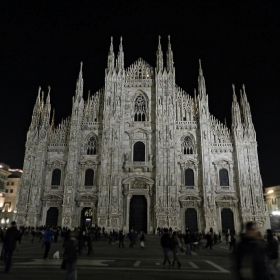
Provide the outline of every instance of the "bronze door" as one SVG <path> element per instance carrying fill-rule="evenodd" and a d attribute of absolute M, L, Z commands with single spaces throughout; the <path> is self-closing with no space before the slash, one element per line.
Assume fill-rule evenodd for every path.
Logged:
<path fill-rule="evenodd" d="M 233 213 L 230 208 L 223 208 L 221 212 L 222 226 L 222 230 L 225 232 L 229 231 L 227 230 L 234 231 L 234 218 Z"/>
<path fill-rule="evenodd" d="M 55 227 L 57 226 L 58 220 L 58 208 L 54 207 L 50 207 L 47 212 L 46 225 L 46 226 Z"/>
<path fill-rule="evenodd" d="M 85 228 L 92 225 L 92 209 L 89 207 L 85 207 L 81 212 L 81 227 L 84 228 Z"/>
<path fill-rule="evenodd" d="M 197 211 L 193 208 L 188 208 L 185 212 L 185 225 L 186 229 L 187 229 L 192 232 L 198 231 L 197 215 Z"/>
<path fill-rule="evenodd" d="M 130 207 L 129 226 L 130 230 L 132 228 L 139 233 L 142 231 L 147 232 L 147 202 L 145 196 L 141 195 L 133 195 L 130 201 Z"/>

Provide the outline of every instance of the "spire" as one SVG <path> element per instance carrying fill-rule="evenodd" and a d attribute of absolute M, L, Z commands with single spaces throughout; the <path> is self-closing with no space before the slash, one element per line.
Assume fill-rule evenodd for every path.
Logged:
<path fill-rule="evenodd" d="M 53 131 L 54 131 L 55 127 L 55 110 L 53 110 L 52 120 L 51 123 L 50 130 Z"/>
<path fill-rule="evenodd" d="M 173 58 L 173 53 L 171 47 L 170 38 L 170 34 L 168 37 L 168 48 L 166 56 L 167 58 L 167 72 L 173 71 L 173 63 L 174 65 Z"/>
<path fill-rule="evenodd" d="M 40 122 L 41 110 L 41 97 L 40 99 L 41 91 L 41 87 L 39 87 L 38 92 L 37 98 L 33 109 L 32 118 L 30 126 L 29 130 L 30 129 L 32 129 L 38 126 Z"/>
<path fill-rule="evenodd" d="M 44 114 L 44 91 L 42 91 L 41 94 L 40 110 L 40 124 L 41 126 L 42 122 Z"/>
<path fill-rule="evenodd" d="M 163 55 L 161 47 L 161 43 L 160 40 L 161 38 L 162 37 L 158 36 L 158 48 L 156 56 L 157 54 L 157 61 L 156 65 L 157 71 L 163 71 Z"/>
<path fill-rule="evenodd" d="M 48 93 L 45 106 L 44 107 L 44 111 L 43 113 L 42 124 L 45 128 L 46 127 L 49 125 L 50 113 L 51 109 L 50 98 L 50 92 L 51 88 L 52 87 L 48 86 Z"/>
<path fill-rule="evenodd" d="M 241 100 L 242 115 L 243 119 L 243 123 L 245 128 L 249 128 L 249 127 L 253 126 L 252 120 L 250 107 L 245 90 L 245 86 L 244 83 L 242 87 L 243 91 L 243 93 L 242 95 L 242 90 L 240 90 Z"/>
<path fill-rule="evenodd" d="M 232 128 L 234 129 L 238 129 L 242 128 L 241 117 L 239 104 L 236 97 L 235 90 L 235 86 L 236 85 L 232 84 L 233 94 L 232 111 Z"/>
<path fill-rule="evenodd" d="M 203 72 L 201 64 L 201 60 L 199 58 L 199 69 L 198 84 L 198 94 L 202 96 L 202 95 L 206 95 L 206 89 L 205 80 L 203 74 Z"/>
<path fill-rule="evenodd" d="M 114 67 L 114 62 L 115 58 L 113 50 L 113 37 L 111 37 L 111 41 L 110 48 L 108 55 L 108 60 L 107 69 L 108 73 L 109 71 L 113 71 L 113 70 L 115 66 Z"/>
<path fill-rule="evenodd" d="M 83 71 L 82 73 L 83 62 L 81 62 L 80 65 L 80 70 L 77 81 L 76 86 L 76 88 L 75 101 L 78 97 L 80 101 L 81 97 L 82 99 L 83 93 Z"/>
<path fill-rule="evenodd" d="M 117 65 L 118 71 L 124 70 L 124 55 L 122 41 L 122 37 L 120 37 L 120 42 L 118 55 L 117 60 Z"/>

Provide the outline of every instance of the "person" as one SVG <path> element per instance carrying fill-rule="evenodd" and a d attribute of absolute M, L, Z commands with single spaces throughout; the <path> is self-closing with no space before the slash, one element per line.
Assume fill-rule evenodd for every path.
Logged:
<path fill-rule="evenodd" d="M 88 253 L 87 255 L 89 256 L 93 251 L 92 242 L 92 236 L 89 230 L 87 233 L 87 239 Z"/>
<path fill-rule="evenodd" d="M 273 276 L 274 279 L 280 279 L 280 272 L 278 266 L 278 252 L 279 246 L 278 239 L 277 241 L 274 237 L 271 229 L 268 229 L 267 232 L 267 246 L 266 248 L 268 260 L 268 270 L 270 275 Z"/>
<path fill-rule="evenodd" d="M 173 267 L 176 261 L 178 265 L 178 268 L 182 267 L 181 266 L 181 264 L 178 258 L 178 251 L 177 249 L 179 242 L 177 234 L 178 233 L 174 231 L 172 235 L 171 246 L 171 247 L 173 254 L 173 260 L 172 265 Z"/>
<path fill-rule="evenodd" d="M 169 265 L 169 269 L 171 266 L 171 263 L 168 254 L 170 250 L 172 244 L 171 243 L 171 239 L 167 228 L 164 228 L 162 237 L 161 238 L 161 245 L 163 249 L 164 255 L 164 260 L 162 264 L 164 267 L 167 261 Z"/>
<path fill-rule="evenodd" d="M 52 230 L 52 228 L 47 228 L 44 233 L 44 240 L 45 252 L 43 257 L 45 260 L 48 256 L 49 250 L 50 252 L 51 243 L 53 239 L 54 234 Z"/>
<path fill-rule="evenodd" d="M 185 237 L 184 236 L 186 246 L 186 250 L 185 254 L 187 254 L 191 255 L 191 241 L 192 243 L 190 231 L 187 231 Z"/>
<path fill-rule="evenodd" d="M 129 234 L 130 243 L 129 248 L 133 248 L 133 246 L 135 238 L 135 234 L 133 229 L 132 228 Z"/>
<path fill-rule="evenodd" d="M 123 244 L 124 238 L 124 234 L 122 230 L 120 230 L 118 240 L 119 238 L 119 249 L 122 244 L 122 248 L 124 248 L 124 242 Z"/>
<path fill-rule="evenodd" d="M 64 257 L 66 265 L 66 275 L 65 280 L 76 280 L 77 278 L 77 249 L 78 243 L 76 237 L 75 238 L 76 234 L 75 231 L 71 231 L 69 234 L 69 239 L 65 242 L 65 246 Z"/>
<path fill-rule="evenodd" d="M 212 235 L 211 231 L 209 231 L 206 236 L 207 243 L 206 244 L 205 248 L 206 248 L 210 247 L 211 251 L 212 249 L 213 242 Z"/>
<path fill-rule="evenodd" d="M 145 243 L 145 235 L 143 231 L 141 231 L 140 241 L 140 245 L 143 250 L 145 246 L 145 245 L 144 241 Z"/>
<path fill-rule="evenodd" d="M 233 249 L 233 253 L 235 253 L 236 244 L 236 240 L 235 236 L 233 232 L 231 232 L 229 236 L 229 250 Z"/>
<path fill-rule="evenodd" d="M 11 223 L 11 227 L 7 229 L 6 233 L 4 237 L 3 244 L 4 253 L 5 269 L 6 274 L 9 270 L 11 265 L 11 261 L 14 250 L 15 250 L 17 241 L 19 241 L 20 237 L 20 231 L 17 229 L 15 220 L 12 222 Z"/>
<path fill-rule="evenodd" d="M 245 227 L 245 234 L 241 237 L 241 241 L 237 244 L 235 258 L 235 270 L 236 276 L 235 274 L 237 280 L 245 279 L 250 278 L 248 279 L 261 280 L 268 280 L 266 271 L 265 258 L 265 243 L 260 234 L 256 229 L 256 226 L 254 222 L 248 222 Z"/>

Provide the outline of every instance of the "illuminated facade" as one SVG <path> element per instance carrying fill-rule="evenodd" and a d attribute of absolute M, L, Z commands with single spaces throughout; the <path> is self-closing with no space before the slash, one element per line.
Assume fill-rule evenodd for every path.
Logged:
<path fill-rule="evenodd" d="M 265 222 L 265 214 L 255 132 L 244 86 L 241 91 L 240 106 L 233 86 L 232 120 L 231 129 L 219 121 L 209 112 L 205 81 L 201 65 L 199 69 L 197 94 L 192 97 L 175 84 L 175 70 L 170 40 L 167 48 L 165 64 L 161 47 L 160 40 L 156 56 L 156 69 L 140 58 L 125 70 L 123 46 L 121 41 L 116 59 L 111 42 L 105 74 L 105 87 L 95 94 L 84 99 L 82 64 L 79 74 L 73 103 L 71 116 L 56 126 L 51 116 L 50 92 L 45 102 L 40 89 L 33 112 L 31 124 L 27 136 L 23 175 L 20 188 L 20 197 L 17 208 L 17 220 L 19 224 L 34 225 L 60 225 L 70 227 L 94 223 L 106 228 L 122 228 L 127 231 L 131 227 L 151 233 L 159 226 L 204 231 L 212 226 L 215 230 L 230 229 L 239 231 L 243 222 L 254 220 L 262 227 Z"/>
<path fill-rule="evenodd" d="M 22 170 L 18 169 L 11 169 L 8 165 L 1 163 L 0 164 L 0 173 L 3 180 L 4 177 L 4 179 L 1 184 L 2 184 L 2 203 L 1 212 L 0 226 L 4 227 L 9 226 L 10 222 L 14 220 L 16 210 L 15 210 L 17 202 L 18 196 L 18 188 L 19 186 L 22 173 Z"/>

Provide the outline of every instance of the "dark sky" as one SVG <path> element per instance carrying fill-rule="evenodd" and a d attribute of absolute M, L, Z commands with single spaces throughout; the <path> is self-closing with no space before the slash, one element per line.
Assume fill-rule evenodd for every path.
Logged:
<path fill-rule="evenodd" d="M 79 62 L 84 61 L 84 97 L 89 89 L 93 93 L 104 86 L 104 73 L 110 41 L 110 35 L 114 37 L 115 52 L 117 52 L 120 35 L 123 39 L 126 68 L 140 57 L 155 67 L 158 35 L 162 35 L 162 45 L 165 54 L 167 47 L 167 37 L 170 33 L 176 71 L 176 83 L 192 96 L 194 87 L 197 87 L 198 59 L 201 58 L 209 100 L 210 112 L 222 121 L 226 118 L 229 127 L 231 123 L 232 82 L 238 91 L 245 84 L 257 136 L 260 165 L 264 186 L 280 184 L 279 160 L 280 156 L 279 141 L 280 137 L 279 114 L 280 96 L 279 66 L 280 36 L 280 1 L 274 1 L 148 1 L 61 1 L 0 1 L 0 107 L 1 111 L 0 124 L 1 133 L 0 142 L 0 161 L 7 163 L 13 168 L 22 168 L 26 137 L 39 86 L 47 93 L 47 85 L 51 86 L 51 103 L 56 112 L 56 124 L 71 114 L 72 98 L 75 92 L 75 85 L 79 70 Z"/>

